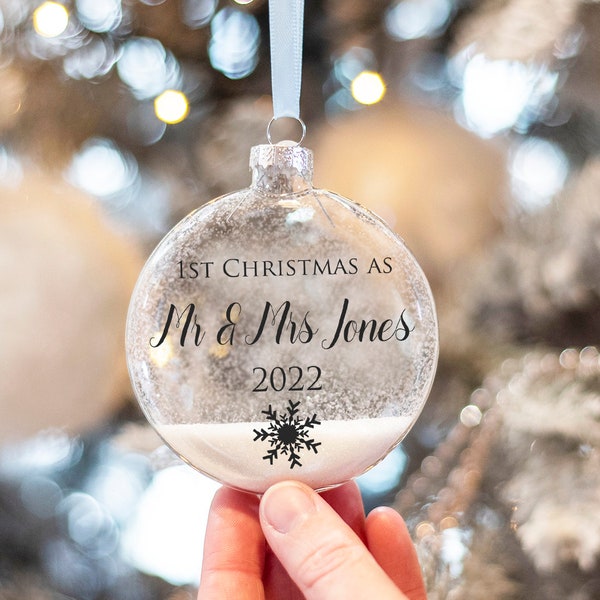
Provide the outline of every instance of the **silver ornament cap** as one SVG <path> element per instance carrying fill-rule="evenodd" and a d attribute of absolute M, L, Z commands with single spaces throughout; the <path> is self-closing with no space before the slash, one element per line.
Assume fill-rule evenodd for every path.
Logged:
<path fill-rule="evenodd" d="M 274 195 L 294 194 L 308 190 L 312 188 L 313 169 L 313 154 L 311 150 L 300 146 L 293 142 L 283 142 L 274 145 L 268 144 L 251 147 L 250 158 L 250 168 L 252 172 L 252 187 L 263 194 Z"/>

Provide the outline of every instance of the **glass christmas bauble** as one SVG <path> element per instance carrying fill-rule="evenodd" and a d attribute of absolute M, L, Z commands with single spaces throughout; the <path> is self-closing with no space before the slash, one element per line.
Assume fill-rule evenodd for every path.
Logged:
<path fill-rule="evenodd" d="M 312 186 L 312 152 L 299 146 L 265 145 L 251 149 L 252 184 L 249 188 L 215 199 L 184 218 L 157 246 L 141 273 L 130 304 L 127 327 L 128 364 L 134 390 L 145 415 L 166 443 L 190 465 L 227 485 L 259 494 L 279 480 L 296 478 L 318 490 L 339 484 L 360 474 L 383 458 L 408 432 L 422 409 L 434 376 L 438 351 L 437 321 L 430 289 L 422 270 L 402 241 L 375 215 L 347 199 Z"/>

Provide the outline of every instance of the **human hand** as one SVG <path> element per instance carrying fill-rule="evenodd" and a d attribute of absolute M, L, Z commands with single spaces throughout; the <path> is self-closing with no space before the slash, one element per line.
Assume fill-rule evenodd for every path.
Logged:
<path fill-rule="evenodd" d="M 271 487 L 261 498 L 223 487 L 218 491 L 211 507 L 205 541 L 204 561 L 198 600 L 427 600 L 415 550 L 401 515 L 389 508 L 374 509 L 365 520 L 359 491 L 354 481 L 319 495 L 299 482 L 282 482 Z"/>

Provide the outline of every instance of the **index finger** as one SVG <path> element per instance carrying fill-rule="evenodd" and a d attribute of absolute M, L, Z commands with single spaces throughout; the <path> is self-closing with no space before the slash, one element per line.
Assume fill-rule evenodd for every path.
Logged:
<path fill-rule="evenodd" d="M 427 596 L 420 566 L 415 548 L 402 516 L 390 507 L 381 507 L 372 511 L 366 519 L 367 546 L 378 563 L 386 573 L 410 600 L 427 600 Z"/>
<path fill-rule="evenodd" d="M 198 600 L 221 600 L 225 598 L 235 598 L 241 600 L 264 600 L 265 596 L 262 581 L 265 551 L 265 542 L 258 516 L 258 497 L 225 487 L 218 490 L 213 500 L 209 514 L 204 547 L 204 554 L 201 578 L 198 596 Z"/>

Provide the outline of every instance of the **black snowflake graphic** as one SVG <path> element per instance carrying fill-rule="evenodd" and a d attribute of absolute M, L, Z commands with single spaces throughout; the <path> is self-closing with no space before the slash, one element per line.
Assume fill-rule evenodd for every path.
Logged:
<path fill-rule="evenodd" d="M 317 447 L 322 444 L 309 437 L 309 430 L 320 424 L 315 414 L 310 418 L 302 419 L 298 417 L 300 401 L 296 402 L 288 400 L 287 413 L 278 418 L 277 412 L 269 405 L 268 409 L 262 411 L 269 423 L 266 429 L 254 429 L 255 436 L 253 441 L 267 441 L 271 447 L 262 459 L 270 461 L 270 465 L 282 455 L 286 456 L 292 470 L 296 466 L 301 467 L 300 454 L 302 450 L 312 451 L 317 454 Z"/>

